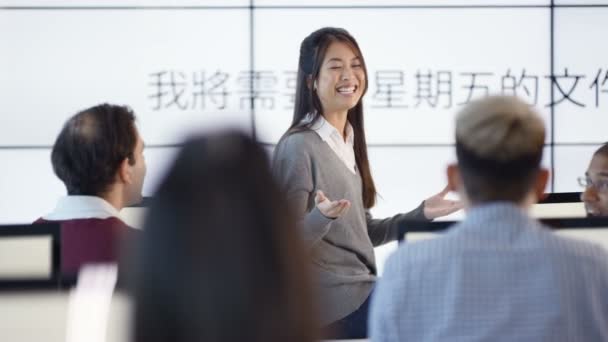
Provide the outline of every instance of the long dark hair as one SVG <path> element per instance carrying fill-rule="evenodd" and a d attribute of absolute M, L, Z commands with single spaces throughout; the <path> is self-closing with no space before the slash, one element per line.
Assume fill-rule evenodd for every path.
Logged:
<path fill-rule="evenodd" d="M 355 39 L 345 30 L 341 28 L 326 27 L 315 31 L 305 38 L 301 43 L 298 67 L 294 114 L 292 122 L 286 135 L 300 131 L 309 130 L 323 113 L 321 102 L 316 92 L 312 90 L 310 84 L 319 77 L 320 69 L 329 46 L 334 42 L 341 42 L 347 44 L 354 52 L 360 60 L 366 78 L 365 87 L 362 92 L 362 96 L 366 94 L 368 81 L 366 65 L 360 49 Z M 361 176 L 363 188 L 362 195 L 365 208 L 370 208 L 375 205 L 376 197 L 376 188 L 370 171 L 364 127 L 362 98 L 354 107 L 348 110 L 347 119 L 353 128 L 354 134 L 354 151 L 357 167 Z M 312 121 L 302 122 L 306 115 L 312 115 Z"/>
<path fill-rule="evenodd" d="M 196 138 L 187 142 L 158 190 L 144 226 L 142 241 L 134 264 L 135 342 L 178 341 L 207 341 L 214 342 L 233 341 L 276 342 L 283 341 L 312 342 L 316 338 L 311 287 L 305 252 L 298 239 L 296 225 L 270 173 L 266 152 L 250 138 L 238 133 L 230 133 Z"/>

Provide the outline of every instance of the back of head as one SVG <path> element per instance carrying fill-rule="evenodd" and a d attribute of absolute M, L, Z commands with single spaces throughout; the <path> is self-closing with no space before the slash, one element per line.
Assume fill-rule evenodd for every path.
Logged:
<path fill-rule="evenodd" d="M 544 123 L 532 107 L 515 97 L 499 96 L 491 96 L 471 103 L 464 107 L 456 117 L 456 151 L 462 180 L 469 200 L 473 203 L 500 201 L 521 202 L 531 190 L 540 167 L 545 137 Z"/>
<path fill-rule="evenodd" d="M 271 176 L 265 151 L 251 139 L 239 133 L 227 133 L 196 138 L 187 142 L 159 188 L 144 227 L 144 237 L 135 267 L 136 277 L 135 296 L 136 300 L 135 341 L 312 341 L 315 332 L 312 324 L 311 297 L 306 263 L 296 235 L 295 222 L 288 213 L 286 205 Z"/>
<path fill-rule="evenodd" d="M 66 187 L 69 195 L 86 195 L 99 196 L 106 192 L 115 179 L 117 172 L 122 161 L 129 157 L 130 164 L 134 163 L 134 152 L 137 141 L 137 134 L 134 114 L 128 107 L 106 104 L 102 104 L 81 111 L 67 121 L 56 140 L 52 150 L 51 159 L 55 174 L 62 180 Z"/>

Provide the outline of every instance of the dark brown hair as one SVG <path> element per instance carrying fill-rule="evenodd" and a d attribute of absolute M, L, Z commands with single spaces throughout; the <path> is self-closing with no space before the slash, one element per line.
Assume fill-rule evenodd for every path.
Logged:
<path fill-rule="evenodd" d="M 606 157 L 608 157 L 608 142 L 606 143 L 605 143 L 601 146 L 594 152 L 594 156 L 597 155 L 602 155 Z"/>
<path fill-rule="evenodd" d="M 127 158 L 131 165 L 135 163 L 134 152 L 137 141 L 137 132 L 135 126 L 135 116 L 129 107 L 106 104 L 102 104 L 84 110 L 71 117 L 65 124 L 54 144 L 51 155 L 52 166 L 56 175 L 64 182 L 68 195 L 84 195 L 99 196 L 105 193 L 114 181 L 121 163 Z"/>
<path fill-rule="evenodd" d="M 265 150 L 246 135 L 232 132 L 190 139 L 185 145 L 159 188 L 144 226 L 143 237 L 134 265 L 135 281 L 135 342 L 189 341 L 313 342 L 317 337 L 311 283 L 304 251 L 299 240 L 295 222 L 286 206 L 286 202 L 272 178 Z"/>
<path fill-rule="evenodd" d="M 365 61 L 356 40 L 345 30 L 341 28 L 325 27 L 313 32 L 302 41 L 299 56 L 294 114 L 292 122 L 286 135 L 300 131 L 309 130 L 323 113 L 321 102 L 316 92 L 311 91 L 309 80 L 316 80 L 319 76 L 321 66 L 325 57 L 326 51 L 333 42 L 341 42 L 347 44 L 353 51 L 360 61 L 366 78 L 365 87 L 362 93 L 363 98 L 367 90 L 367 71 Z M 353 128 L 354 134 L 354 151 L 356 164 L 362 179 L 363 190 L 362 195 L 365 208 L 370 208 L 375 205 L 376 197 L 376 188 L 371 174 L 367 152 L 366 137 L 365 139 L 362 99 L 348 111 L 347 119 Z M 313 115 L 311 122 L 302 123 L 307 114 Z"/>

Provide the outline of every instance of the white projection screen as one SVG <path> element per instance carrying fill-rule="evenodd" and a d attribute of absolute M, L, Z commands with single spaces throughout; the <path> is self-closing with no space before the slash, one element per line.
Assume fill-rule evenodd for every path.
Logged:
<path fill-rule="evenodd" d="M 485 0 L 59 0 L 0 0 L 0 223 L 29 223 L 50 210 L 65 190 L 53 174 L 50 162 L 50 149 L 64 121 L 79 110 L 104 102 L 130 105 L 137 114 L 140 131 L 145 141 L 148 172 L 143 194 L 150 197 L 183 139 L 193 132 L 231 126 L 253 133 L 270 152 L 291 121 L 299 44 L 307 34 L 323 26 L 345 27 L 357 38 L 367 62 L 369 90 L 364 99 L 367 138 L 372 170 L 381 197 L 372 212 L 379 217 L 413 209 L 425 198 L 441 190 L 445 184 L 445 166 L 455 159 L 453 148 L 453 118 L 458 109 L 472 99 L 491 94 L 517 94 L 541 112 L 548 130 L 543 164 L 553 172 L 548 192 L 580 191 L 575 178 L 583 174 L 593 151 L 607 139 L 608 119 L 608 50 L 603 42 L 608 28 L 608 1 L 525 0 L 509 1 Z"/>

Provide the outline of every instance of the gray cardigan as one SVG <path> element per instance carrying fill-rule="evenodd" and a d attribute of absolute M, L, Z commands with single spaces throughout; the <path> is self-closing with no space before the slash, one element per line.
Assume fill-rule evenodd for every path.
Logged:
<path fill-rule="evenodd" d="M 370 294 L 375 282 L 377 272 L 373 247 L 396 240 L 399 222 L 404 219 L 419 219 L 426 220 L 423 213 L 423 204 L 407 214 L 400 214 L 383 220 L 373 219 L 363 205 L 361 176 L 349 170 L 330 147 L 313 131 L 304 131 L 285 136 L 275 148 L 273 163 L 273 173 L 285 192 L 292 209 L 298 216 L 303 238 L 312 250 L 312 258 L 313 268 L 319 288 L 321 308 L 321 324 L 328 324 L 343 318 L 358 309 Z M 348 199 L 352 205 L 346 214 L 335 220 L 326 218 L 315 206 L 314 199 L 316 190 L 322 190 L 330 200 Z"/>

